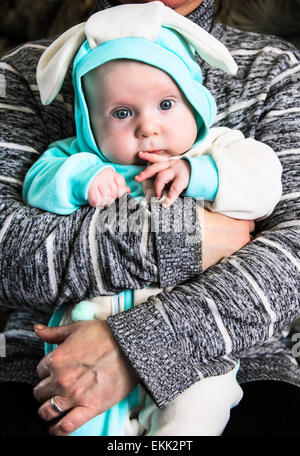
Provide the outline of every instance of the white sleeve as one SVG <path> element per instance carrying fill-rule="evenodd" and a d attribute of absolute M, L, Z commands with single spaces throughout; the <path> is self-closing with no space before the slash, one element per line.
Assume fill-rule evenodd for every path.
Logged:
<path fill-rule="evenodd" d="M 281 180 L 282 168 L 279 160 L 272 148 L 265 144 L 250 138 L 245 138 L 242 132 L 223 127 L 219 128 L 212 128 L 205 143 L 190 151 L 191 155 L 199 154 L 211 154 L 217 166 L 219 178 L 219 185 L 216 197 L 213 202 L 205 202 L 205 207 L 212 211 L 222 213 L 228 216 L 241 219 L 258 219 L 266 217 L 271 214 L 276 205 L 279 201 L 282 193 L 282 185 Z"/>

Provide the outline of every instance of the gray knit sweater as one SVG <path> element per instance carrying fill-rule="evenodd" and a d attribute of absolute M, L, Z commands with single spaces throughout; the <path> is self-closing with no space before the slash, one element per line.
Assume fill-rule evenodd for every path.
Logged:
<path fill-rule="evenodd" d="M 186 205 L 180 198 L 170 210 L 170 232 L 164 233 L 164 211 L 158 204 L 145 208 L 129 197 L 129 217 L 153 227 L 146 237 L 142 230 L 119 231 L 103 215 L 103 211 L 86 206 L 70 216 L 60 216 L 25 206 L 22 202 L 21 189 L 26 171 L 52 141 L 74 135 L 71 69 L 59 96 L 48 108 L 41 105 L 35 78 L 35 68 L 41 54 L 50 41 L 30 43 L 19 47 L 4 57 L 0 64 L 0 73 L 6 80 L 1 90 L 0 111 L 0 186 L 1 192 L 0 211 L 0 303 L 11 310 L 5 333 L 7 356 L 0 359 L 0 381 L 21 381 L 32 384 L 36 382 L 35 366 L 43 354 L 43 347 L 32 331 L 34 322 L 47 322 L 54 308 L 64 303 L 75 303 L 85 298 L 131 288 L 139 288 L 155 282 L 162 287 L 178 284 L 170 293 L 163 293 L 138 307 L 109 319 L 109 324 L 124 352 L 158 405 L 163 406 L 201 377 L 228 372 L 234 359 L 242 359 L 238 378 L 241 382 L 263 379 L 281 380 L 300 386 L 300 369 L 286 342 L 285 327 L 300 315 L 299 291 L 300 247 L 299 225 L 300 203 L 300 128 L 300 95 L 297 83 L 300 79 L 300 53 L 289 44 L 276 38 L 241 32 L 213 22 L 213 0 L 206 0 L 189 16 L 223 42 L 231 51 L 239 67 L 238 75 L 233 78 L 201 62 L 205 84 L 216 98 L 218 113 L 215 125 L 240 129 L 246 135 L 268 144 L 277 152 L 283 167 L 283 195 L 273 214 L 267 219 L 257 223 L 256 237 L 253 242 L 231 257 L 201 274 L 201 232 L 195 202 L 191 201 Z M 194 242 L 190 243 L 192 231 Z"/>

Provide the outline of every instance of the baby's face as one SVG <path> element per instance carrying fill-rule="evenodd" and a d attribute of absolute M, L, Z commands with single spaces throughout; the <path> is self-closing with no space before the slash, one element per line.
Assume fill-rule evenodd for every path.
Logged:
<path fill-rule="evenodd" d="M 88 105 L 92 130 L 99 149 L 108 160 L 120 164 L 142 164 L 137 154 L 141 151 L 154 152 L 169 157 L 180 155 L 187 151 L 194 143 L 197 135 L 197 127 L 192 108 L 172 78 L 160 69 L 140 62 L 122 60 L 107 63 L 88 73 L 84 78 L 84 88 Z"/>

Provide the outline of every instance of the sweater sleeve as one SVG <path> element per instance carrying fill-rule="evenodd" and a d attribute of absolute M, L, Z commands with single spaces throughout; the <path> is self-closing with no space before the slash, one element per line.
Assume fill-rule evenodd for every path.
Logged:
<path fill-rule="evenodd" d="M 233 367 L 230 361 L 242 357 L 244 353 L 263 345 L 263 353 L 273 352 L 272 337 L 278 336 L 283 328 L 300 314 L 300 291 L 299 270 L 300 235 L 299 231 L 300 203 L 299 153 L 300 147 L 299 125 L 300 119 L 300 93 L 295 86 L 293 77 L 300 68 L 299 60 L 283 53 L 277 60 L 272 70 L 268 67 L 269 80 L 263 80 L 267 94 L 256 98 L 260 111 L 260 120 L 256 128 L 256 139 L 269 145 L 280 158 L 283 169 L 283 195 L 272 214 L 256 224 L 256 235 L 253 241 L 234 255 L 211 268 L 188 284 L 177 286 L 169 293 L 163 293 L 132 310 L 109 318 L 109 323 L 120 345 L 158 405 L 163 407 L 200 378 L 227 372 Z M 229 112 L 241 119 L 243 114 L 232 107 Z"/>
<path fill-rule="evenodd" d="M 92 180 L 99 172 L 108 167 L 112 168 L 112 166 L 103 164 L 98 156 L 94 154 L 86 152 L 79 152 L 76 138 L 68 138 L 68 139 L 56 142 L 50 146 L 48 150 L 34 163 L 27 173 L 25 177 L 23 189 L 23 200 L 30 206 L 38 208 L 58 214 L 66 215 L 72 213 L 88 202 L 87 197 L 88 189 Z"/>
<path fill-rule="evenodd" d="M 153 282 L 161 284 L 183 282 L 201 271 L 201 232 L 197 237 L 198 241 L 191 247 L 188 243 L 188 233 L 183 232 L 179 234 L 171 231 L 170 236 L 164 236 L 161 220 L 161 206 L 152 214 L 150 208 L 139 204 L 127 195 L 115 204 L 115 220 L 119 220 L 119 209 L 122 202 L 122 219 L 125 223 L 141 227 L 146 229 L 119 229 L 109 220 L 109 211 L 82 206 L 74 213 L 64 216 L 29 207 L 22 200 L 22 188 L 26 172 L 46 149 L 47 145 L 63 137 L 73 137 L 73 123 L 71 79 L 69 75 L 57 99 L 46 108 L 41 105 L 35 79 L 35 67 L 44 48 L 43 43 L 29 43 L 17 49 L 1 61 L 0 70 L 5 81 L 5 90 L 0 93 L 0 180 L 1 195 L 0 214 L 0 294 L 1 306 L 49 315 L 55 306 L 59 306 L 63 303 L 73 303 L 101 294 L 107 294 L 130 288 L 141 288 Z M 184 205 L 179 200 L 177 206 L 170 211 L 174 218 L 184 211 Z M 150 229 L 154 222 L 157 227 L 156 235 Z M 196 219 L 196 206 L 192 206 L 191 213 Z"/>

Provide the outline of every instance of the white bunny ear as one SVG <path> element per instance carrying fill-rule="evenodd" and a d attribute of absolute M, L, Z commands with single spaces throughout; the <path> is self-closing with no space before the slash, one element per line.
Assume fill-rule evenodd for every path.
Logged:
<path fill-rule="evenodd" d="M 228 49 L 218 40 L 199 26 L 194 23 L 190 20 L 180 15 L 171 9 L 162 5 L 163 14 L 162 17 L 162 25 L 172 29 L 180 33 L 185 40 L 190 44 L 193 49 L 195 49 L 202 59 L 211 65 L 233 75 L 237 72 L 238 68 Z"/>
<path fill-rule="evenodd" d="M 90 16 L 86 23 L 85 30 L 89 45 L 91 49 L 95 48 L 103 43 L 113 40 L 128 37 L 140 37 L 154 42 L 161 28 L 162 20 L 162 7 L 165 7 L 161 2 L 155 1 L 154 2 L 142 4 L 123 4 L 100 11 Z"/>
<path fill-rule="evenodd" d="M 77 52 L 79 47 L 86 38 L 84 30 L 85 23 L 81 23 L 71 28 L 64 33 L 51 44 L 42 55 L 39 61 L 37 68 L 36 76 L 40 94 L 41 100 L 44 105 L 50 104 L 52 100 L 56 97 L 62 86 L 69 65 L 72 59 Z"/>

